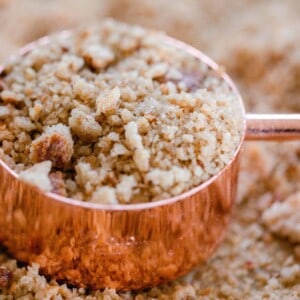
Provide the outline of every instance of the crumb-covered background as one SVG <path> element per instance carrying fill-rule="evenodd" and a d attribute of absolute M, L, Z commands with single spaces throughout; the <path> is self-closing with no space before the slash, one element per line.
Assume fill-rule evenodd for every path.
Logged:
<path fill-rule="evenodd" d="M 0 0 L 0 62 L 19 47 L 35 39 L 51 32 L 99 20 L 108 16 L 124 21 L 162 30 L 199 48 L 223 65 L 236 81 L 244 98 L 248 111 L 261 112 L 300 112 L 300 23 L 299 19 L 300 4 L 299 0 L 225 0 L 191 0 L 179 1 L 157 0 L 88 0 L 84 1 L 74 0 Z M 71 289 L 53 282 L 47 282 L 45 278 L 38 275 L 37 266 L 29 267 L 16 266 L 16 262 L 1 252 L 0 257 L 0 299 L 164 299 L 300 299 L 300 143 L 263 143 L 252 142 L 245 144 L 236 210 L 226 239 L 217 252 L 206 265 L 200 266 L 185 277 L 175 282 L 151 290 L 122 294 L 118 294 L 111 290 L 92 292 Z"/>

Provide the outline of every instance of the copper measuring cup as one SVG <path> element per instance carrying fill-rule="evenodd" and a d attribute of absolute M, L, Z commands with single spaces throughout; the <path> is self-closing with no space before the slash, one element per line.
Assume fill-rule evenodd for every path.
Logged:
<path fill-rule="evenodd" d="M 221 241 L 226 231 L 236 193 L 237 181 L 241 146 L 244 140 L 288 140 L 300 138 L 300 114 L 273 115 L 245 114 L 242 99 L 235 85 L 226 73 L 215 63 L 201 52 L 181 42 L 171 38 L 166 38 L 166 42 L 187 52 L 205 63 L 218 74 L 232 89 L 238 98 L 244 118 L 242 138 L 232 160 L 221 172 L 199 186 L 175 197 L 157 202 L 126 205 L 109 205 L 81 202 L 50 193 L 44 193 L 35 187 L 19 180 L 18 175 L 0 160 L 0 243 L 18 260 L 29 263 L 38 262 L 42 273 L 56 279 L 81 287 L 96 289 L 108 287 L 123 291 L 150 287 L 173 280 L 186 273 L 195 266 L 207 260 Z M 49 43 L 50 39 L 46 37 L 27 46 L 20 51 L 22 55 L 43 44 Z M 62 37 L 67 37 L 70 32 L 61 32 Z"/>

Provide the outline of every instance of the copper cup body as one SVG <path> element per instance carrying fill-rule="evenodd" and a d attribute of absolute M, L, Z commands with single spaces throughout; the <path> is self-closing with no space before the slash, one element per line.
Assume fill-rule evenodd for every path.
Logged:
<path fill-rule="evenodd" d="M 236 192 L 240 148 L 245 134 L 245 128 L 233 160 L 218 174 L 203 184 L 179 196 L 157 202 L 131 205 L 102 205 L 76 201 L 49 193 L 45 194 L 36 188 L 19 180 L 16 174 L 0 160 L 0 243 L 5 246 L 8 252 L 19 260 L 28 263 L 38 263 L 42 273 L 51 277 L 77 286 L 95 289 L 108 287 L 120 290 L 130 290 L 151 287 L 178 278 L 209 257 L 223 238 L 229 221 Z M 239 99 L 242 113 L 244 113 L 242 101 L 232 82 L 216 65 L 200 52 L 180 42 L 169 39 L 173 44 L 184 49 L 208 64 L 210 68 L 215 69 L 232 88 Z M 41 42 L 25 47 L 22 53 L 29 51 Z M 42 43 L 48 41 L 43 38 Z"/>
<path fill-rule="evenodd" d="M 184 274 L 210 256 L 223 237 L 229 220 L 235 194 L 238 169 L 238 158 L 236 158 L 221 174 L 198 191 L 183 196 L 172 202 L 162 205 L 154 205 L 148 208 L 124 209 L 100 209 L 91 205 L 84 206 L 71 201 L 65 201 L 41 192 L 36 188 L 21 182 L 0 162 L 0 188 L 1 192 L 0 207 L 0 241 L 14 257 L 21 261 L 39 264 L 42 272 L 56 279 L 65 281 L 77 286 L 96 288 L 112 287 L 122 291 L 149 287 L 172 280 Z"/>

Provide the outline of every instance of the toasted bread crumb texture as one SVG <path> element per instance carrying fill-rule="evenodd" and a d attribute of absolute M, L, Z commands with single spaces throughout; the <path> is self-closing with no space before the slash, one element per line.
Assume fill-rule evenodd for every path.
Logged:
<path fill-rule="evenodd" d="M 164 35 L 135 26 L 127 25 L 107 19 L 99 25 L 77 30 L 70 37 L 52 36 L 49 43 L 38 47 L 23 56 L 17 57 L 4 68 L 1 77 L 3 89 L 0 95 L 0 116 L 2 129 L 0 139 L 2 151 L 14 169 L 21 173 L 21 178 L 44 189 L 80 200 L 101 203 L 131 203 L 155 201 L 177 195 L 200 184 L 219 172 L 232 159 L 241 138 L 242 116 L 238 100 L 231 90 L 219 76 L 200 61 L 166 41 Z M 51 169 L 39 167 L 45 161 L 51 162 Z"/>

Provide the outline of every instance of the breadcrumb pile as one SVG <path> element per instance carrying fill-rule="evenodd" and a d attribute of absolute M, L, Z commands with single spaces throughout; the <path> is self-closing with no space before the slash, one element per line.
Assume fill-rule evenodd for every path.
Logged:
<path fill-rule="evenodd" d="M 20 173 L 20 178 L 45 190 L 84 201 L 108 204 L 145 202 L 160 200 L 177 195 L 200 184 L 219 172 L 232 158 L 240 141 L 243 123 L 241 109 L 237 98 L 226 83 L 203 63 L 186 52 L 176 48 L 165 40 L 164 35 L 110 20 L 106 20 L 99 25 L 76 31 L 69 37 L 52 36 L 49 44 L 40 46 L 23 56 L 17 57 L 4 68 L 1 77 L 0 110 L 1 126 L 0 143 L 2 156 L 9 165 Z"/>

